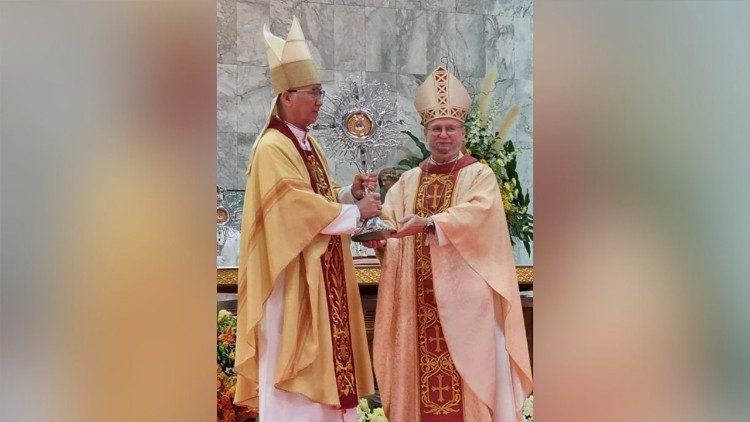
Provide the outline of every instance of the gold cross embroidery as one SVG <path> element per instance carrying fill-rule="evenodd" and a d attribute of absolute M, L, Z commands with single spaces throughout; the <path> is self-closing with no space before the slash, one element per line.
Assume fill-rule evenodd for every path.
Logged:
<path fill-rule="evenodd" d="M 428 342 L 434 342 L 436 346 L 435 349 L 438 352 L 442 352 L 441 343 L 444 339 L 445 338 L 440 335 L 440 330 L 439 326 L 436 325 L 432 327 L 435 329 L 435 337 L 433 337 L 429 338 Z"/>
<path fill-rule="evenodd" d="M 443 391 L 448 391 L 449 387 L 450 386 L 443 386 L 442 381 L 443 376 L 442 374 L 438 374 L 437 376 L 438 380 L 438 387 L 431 387 L 431 391 L 433 392 L 437 391 L 438 393 L 438 402 L 444 402 L 445 400 L 443 396 Z"/>
<path fill-rule="evenodd" d="M 433 210 L 437 208 L 437 200 L 441 198 L 443 194 L 438 194 L 439 185 L 435 184 L 434 184 L 430 186 L 432 188 L 432 193 L 427 195 L 427 199 L 432 201 L 432 205 L 431 207 Z"/>

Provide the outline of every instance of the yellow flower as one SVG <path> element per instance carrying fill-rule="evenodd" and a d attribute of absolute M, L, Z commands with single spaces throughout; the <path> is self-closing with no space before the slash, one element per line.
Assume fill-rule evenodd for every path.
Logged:
<path fill-rule="evenodd" d="M 504 185 L 501 191 L 501 196 L 504 208 L 507 210 L 511 207 L 511 194 L 505 189 Z"/>
<path fill-rule="evenodd" d="M 227 320 L 232 315 L 229 311 L 221 309 L 218 313 L 218 318 L 217 318 L 219 323 L 223 322 L 226 318 Z"/>
<path fill-rule="evenodd" d="M 363 398 L 359 400 L 358 405 L 358 409 L 363 412 L 365 413 L 369 413 L 369 406 L 368 402 L 366 398 Z"/>
<path fill-rule="evenodd" d="M 487 161 L 484 159 L 480 159 L 480 162 L 483 164 L 487 164 Z"/>
<path fill-rule="evenodd" d="M 388 420 L 382 408 L 377 408 L 373 410 L 372 415 L 371 422 L 388 422 Z"/>

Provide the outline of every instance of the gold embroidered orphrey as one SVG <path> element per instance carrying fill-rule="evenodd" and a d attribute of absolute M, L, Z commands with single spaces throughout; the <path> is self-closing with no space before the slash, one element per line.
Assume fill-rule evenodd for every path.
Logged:
<path fill-rule="evenodd" d="M 420 416 L 422 422 L 446 420 L 463 420 L 463 395 L 461 378 L 453 362 L 445 341 L 433 289 L 433 280 L 429 246 L 425 244 L 423 237 L 427 235 L 420 233 L 415 236 L 417 328 L 418 360 L 419 364 L 418 371 L 420 391 Z M 438 213 L 450 207 L 457 174 L 422 174 L 415 202 L 415 214 L 424 217 Z"/>
<path fill-rule="evenodd" d="M 356 380 L 354 370 L 353 355 L 349 321 L 348 296 L 346 290 L 345 272 L 343 258 L 341 236 L 331 236 L 327 249 L 321 258 L 324 275 L 329 314 L 329 319 L 332 339 L 334 370 L 340 401 L 341 408 L 350 408 L 356 406 L 357 402 Z M 331 189 L 321 162 L 316 152 L 304 154 L 313 180 L 311 181 L 318 187 L 318 193 L 326 197 L 331 201 L 335 201 L 334 193 Z"/>
<path fill-rule="evenodd" d="M 357 394 L 353 352 L 349 320 L 349 313 L 348 300 L 341 236 L 331 235 L 325 252 L 320 259 L 323 273 L 331 335 L 334 371 L 341 409 L 356 407 L 358 401 Z M 280 131 L 293 143 L 303 160 L 310 178 L 311 186 L 316 193 L 325 197 L 331 201 L 336 201 L 336 196 L 329 181 L 321 159 L 315 149 L 308 151 L 302 150 L 298 143 L 293 140 L 294 136 L 283 122 L 277 118 L 272 118 L 269 127 Z"/>

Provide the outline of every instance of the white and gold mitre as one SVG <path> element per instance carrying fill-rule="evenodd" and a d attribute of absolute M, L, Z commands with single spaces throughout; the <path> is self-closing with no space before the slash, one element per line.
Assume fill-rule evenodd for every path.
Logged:
<path fill-rule="evenodd" d="M 264 37 L 268 46 L 266 52 L 268 60 L 274 96 L 287 90 L 312 84 L 320 83 L 317 71 L 298 20 L 294 17 L 286 40 L 271 33 L 265 24 L 263 28 Z"/>
<path fill-rule="evenodd" d="M 447 71 L 444 67 L 440 66 L 431 73 L 424 82 L 417 89 L 414 102 L 415 107 L 421 117 L 423 126 L 435 119 L 449 117 L 463 122 L 465 120 L 472 102 L 472 100 L 468 92 L 459 80 Z"/>

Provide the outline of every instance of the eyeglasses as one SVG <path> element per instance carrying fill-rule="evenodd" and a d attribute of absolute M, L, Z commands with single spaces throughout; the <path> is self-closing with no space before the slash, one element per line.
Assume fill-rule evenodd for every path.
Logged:
<path fill-rule="evenodd" d="M 456 133 L 456 132 L 465 127 L 463 125 L 459 126 L 448 126 L 444 127 L 440 126 L 434 126 L 426 129 L 432 134 L 435 135 L 440 135 L 445 129 L 445 131 L 448 135 L 452 135 Z"/>
<path fill-rule="evenodd" d="M 326 92 L 324 90 L 320 89 L 313 89 L 311 90 L 287 90 L 287 92 L 304 92 L 309 94 L 316 98 L 320 98 L 321 99 L 325 98 L 325 96 Z"/>

